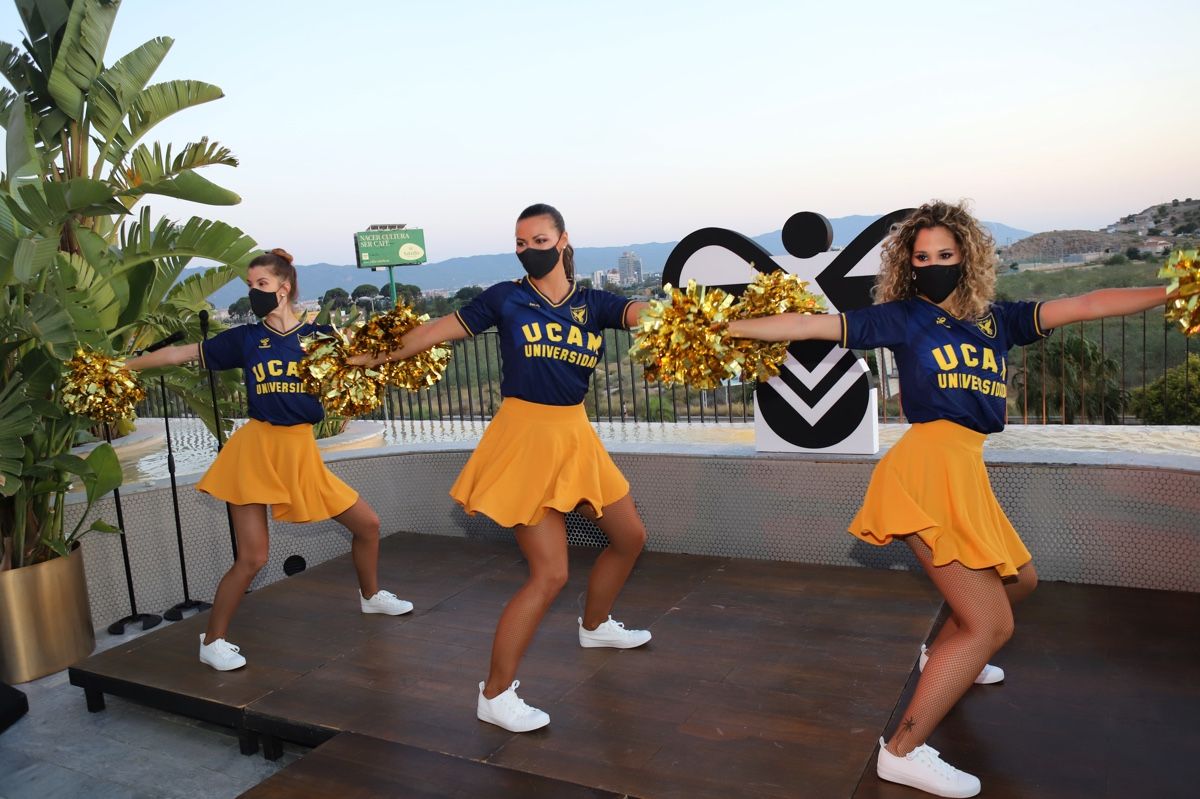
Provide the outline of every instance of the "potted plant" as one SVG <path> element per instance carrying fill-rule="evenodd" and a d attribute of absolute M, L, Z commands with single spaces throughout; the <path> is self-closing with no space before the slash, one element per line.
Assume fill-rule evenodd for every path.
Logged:
<path fill-rule="evenodd" d="M 88 506 L 120 484 L 120 469 L 112 447 L 103 443 L 83 459 L 69 450 L 86 438 L 91 420 L 68 413 L 62 406 L 64 362 L 81 347 L 119 356 L 177 330 L 190 331 L 192 312 L 209 307 L 205 297 L 244 271 L 255 250 L 254 241 L 229 224 L 194 217 L 182 224 L 166 219 L 154 221 L 148 208 L 133 209 L 144 197 L 156 194 L 213 205 L 235 204 L 239 197 L 196 173 L 202 166 L 238 163 L 227 149 L 204 138 L 178 150 L 142 141 L 155 124 L 176 112 L 222 97 L 219 88 L 193 79 L 149 83 L 173 41 L 156 37 L 105 67 L 104 52 L 120 3 L 114 0 L 15 0 L 27 33 L 21 48 L 0 42 L 0 70 L 14 90 L 0 89 L 0 120 L 7 129 L 6 168 L 0 179 L 0 591 L 0 681 L 21 682 L 60 669 L 89 652 L 94 644 L 78 540 L 88 530 L 117 531 L 104 521 L 65 525 L 65 496 L 72 481 L 83 488 Z M 193 375 L 177 369 L 169 385 L 212 422 L 212 414 Z M 179 282 L 183 269 L 194 257 L 218 264 Z"/>

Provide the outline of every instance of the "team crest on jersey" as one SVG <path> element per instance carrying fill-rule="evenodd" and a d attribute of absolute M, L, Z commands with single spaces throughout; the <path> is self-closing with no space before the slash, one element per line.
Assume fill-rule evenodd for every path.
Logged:
<path fill-rule="evenodd" d="M 994 315 L 990 312 L 987 316 L 977 321 L 977 325 L 982 332 L 989 338 L 996 338 L 996 325 Z"/>
<path fill-rule="evenodd" d="M 581 325 L 585 325 L 587 322 L 587 305 L 578 307 L 570 306 L 570 310 L 572 318 L 575 322 Z"/>
<path fill-rule="evenodd" d="M 269 349 L 271 346 L 269 337 L 260 339 L 259 349 Z"/>

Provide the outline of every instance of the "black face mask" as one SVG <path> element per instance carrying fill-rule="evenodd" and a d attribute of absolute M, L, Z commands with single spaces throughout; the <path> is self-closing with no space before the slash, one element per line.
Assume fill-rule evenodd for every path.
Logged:
<path fill-rule="evenodd" d="M 524 250 L 516 254 L 522 265 L 531 278 L 538 279 L 545 277 L 558 263 L 561 254 L 555 246 L 544 250 L 528 247 Z"/>
<path fill-rule="evenodd" d="M 913 268 L 914 283 L 918 293 L 935 303 L 939 303 L 945 300 L 953 292 L 960 282 L 962 274 L 962 263 L 950 265 L 935 265 Z"/>
<path fill-rule="evenodd" d="M 249 300 L 252 312 L 259 318 L 264 318 L 278 307 L 279 303 L 279 299 L 277 293 L 263 291 L 256 288 L 251 288 L 249 292 Z"/>

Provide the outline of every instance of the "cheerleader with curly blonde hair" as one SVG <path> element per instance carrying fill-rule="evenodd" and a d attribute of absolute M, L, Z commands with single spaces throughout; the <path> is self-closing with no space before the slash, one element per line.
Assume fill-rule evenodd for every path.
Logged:
<path fill-rule="evenodd" d="M 787 314 L 729 323 L 732 336 L 775 341 L 814 339 L 837 341 L 851 349 L 891 348 L 897 362 L 903 410 L 912 426 L 876 465 L 863 504 L 848 530 L 867 544 L 884 545 L 899 537 L 911 549 L 943 597 L 951 613 L 933 641 L 919 655 L 920 680 L 900 724 L 887 741 L 881 738 L 876 773 L 882 778 L 946 797 L 970 797 L 981 791 L 979 778 L 949 766 L 924 741 L 972 684 L 999 683 L 1005 672 L 987 662 L 1013 634 L 1012 605 L 1030 594 L 1038 582 L 1031 556 L 992 493 L 982 455 L 985 435 L 1002 430 L 1006 421 L 1007 355 L 1010 347 L 1031 344 L 1064 324 L 1138 312 L 1164 303 L 1169 297 L 1163 287 L 1107 289 L 1045 302 L 995 302 L 995 259 L 993 239 L 962 203 L 931 202 L 921 206 L 892 230 L 883 247 L 883 267 L 876 281 L 876 305 L 836 315 Z"/>

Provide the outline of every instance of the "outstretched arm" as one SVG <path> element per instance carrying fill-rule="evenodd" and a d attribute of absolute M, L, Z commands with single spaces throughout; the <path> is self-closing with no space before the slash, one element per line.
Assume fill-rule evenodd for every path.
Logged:
<path fill-rule="evenodd" d="M 184 364 L 199 358 L 199 343 L 193 343 L 163 348 L 156 351 L 132 358 L 126 362 L 126 367 L 132 370 L 140 370 L 164 366 Z"/>
<path fill-rule="evenodd" d="M 1169 297 L 1164 286 L 1102 289 L 1077 296 L 1047 301 L 1040 306 L 1040 326 L 1044 331 L 1077 322 L 1131 314 L 1164 304 Z"/>
<path fill-rule="evenodd" d="M 631 330 L 637 327 L 639 323 L 639 318 L 642 313 L 650 304 L 644 301 L 637 301 L 629 304 L 626 308 L 624 322 L 626 328 Z"/>
<path fill-rule="evenodd" d="M 758 339 L 765 341 L 783 341 L 814 340 L 841 341 L 842 323 L 840 314 L 809 314 L 785 313 L 776 315 L 744 320 L 731 321 L 727 324 L 730 337 Z"/>
<path fill-rule="evenodd" d="M 467 337 L 468 333 L 456 315 L 451 314 L 418 326 L 403 336 L 401 347 L 375 356 L 367 354 L 356 355 L 349 358 L 348 363 L 352 365 L 373 367 L 385 363 L 399 361 L 413 356 L 425 351 L 442 342 L 459 340 Z"/>

